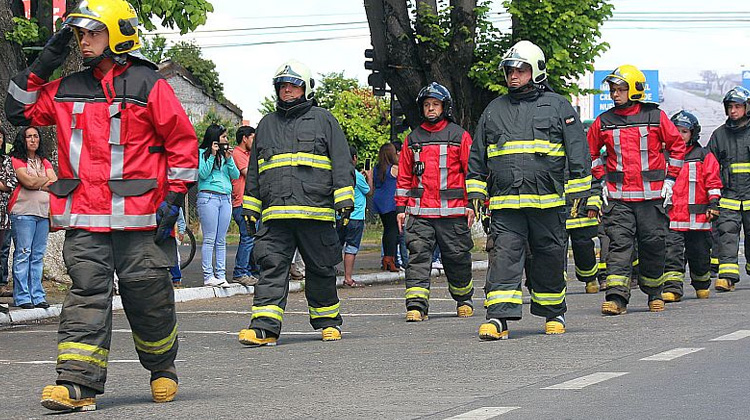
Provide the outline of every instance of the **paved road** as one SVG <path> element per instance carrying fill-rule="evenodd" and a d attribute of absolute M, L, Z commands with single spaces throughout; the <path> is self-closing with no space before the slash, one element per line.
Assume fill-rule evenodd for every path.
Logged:
<path fill-rule="evenodd" d="M 603 295 L 584 295 L 582 283 L 569 283 L 569 332 L 561 336 L 544 336 L 542 319 L 530 316 L 526 305 L 524 319 L 511 325 L 511 340 L 500 342 L 479 342 L 476 332 L 485 312 L 480 307 L 473 319 L 457 319 L 443 277 L 434 283 L 430 321 L 410 324 L 403 322 L 403 284 L 396 284 L 341 290 L 344 340 L 325 344 L 309 326 L 303 294 L 291 294 L 279 346 L 253 349 L 240 346 L 235 334 L 249 322 L 250 296 L 179 303 L 180 349 L 178 366 L 181 382 L 180 395 L 175 403 L 156 405 L 149 401 L 148 375 L 138 364 L 124 314 L 115 312 L 108 390 L 99 399 L 97 412 L 85 414 L 86 419 L 177 418 L 208 418 L 215 419 L 262 418 L 307 419 L 311 418 L 460 419 L 596 419 L 677 418 L 682 419 L 745 419 L 750 409 L 747 391 L 750 373 L 750 287 L 745 279 L 734 293 L 717 295 L 706 301 L 697 301 L 690 289 L 684 302 L 669 305 L 665 313 L 648 313 L 645 295 L 636 291 L 628 315 L 604 318 L 598 312 Z M 2 390 L 0 419 L 42 418 L 47 412 L 37 403 L 41 386 L 54 381 L 55 327 L 54 323 L 0 330 Z M 475 273 L 479 290 L 485 273 Z M 641 360 L 670 350 L 658 360 Z M 714 340 L 732 333 L 723 341 Z"/>
<path fill-rule="evenodd" d="M 702 127 L 701 144 L 705 144 L 710 138 L 711 134 L 715 129 L 726 121 L 726 117 L 722 103 L 692 94 L 688 92 L 671 87 L 667 87 L 664 96 L 665 100 L 660 107 L 670 117 L 680 110 L 684 109 L 696 115 Z"/>

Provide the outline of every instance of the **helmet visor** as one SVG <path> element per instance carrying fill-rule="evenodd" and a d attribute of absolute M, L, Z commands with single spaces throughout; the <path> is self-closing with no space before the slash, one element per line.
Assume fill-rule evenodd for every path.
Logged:
<path fill-rule="evenodd" d="M 69 26 L 77 28 L 82 28 L 90 30 L 95 32 L 104 30 L 107 27 L 102 22 L 89 18 L 77 16 L 71 16 L 73 17 L 68 17 L 64 23 Z"/>
<path fill-rule="evenodd" d="M 626 80 L 619 76 L 615 75 L 608 75 L 604 80 L 605 83 L 612 83 L 616 85 L 627 86 L 628 86 L 628 82 Z"/>
<path fill-rule="evenodd" d="M 284 83 L 288 83 L 292 84 L 296 86 L 304 86 L 305 82 L 303 80 L 296 77 L 290 76 L 279 76 L 281 77 L 276 77 L 274 80 L 274 85 L 276 85 Z"/>
<path fill-rule="evenodd" d="M 526 66 L 529 68 L 531 67 L 529 64 L 524 61 L 522 61 L 514 59 L 505 59 L 501 61 L 500 66 L 501 67 L 524 68 L 522 67 Z"/>

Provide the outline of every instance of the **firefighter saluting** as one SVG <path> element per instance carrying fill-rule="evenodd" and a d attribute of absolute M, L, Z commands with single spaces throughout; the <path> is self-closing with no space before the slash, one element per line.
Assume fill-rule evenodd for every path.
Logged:
<path fill-rule="evenodd" d="M 151 372 L 151 391 L 154 402 L 172 401 L 177 391 L 177 376 L 174 364 L 178 346 L 174 297 L 168 269 L 173 263 L 175 240 L 169 240 L 187 189 L 197 178 L 197 139 L 191 123 L 168 83 L 155 72 L 156 66 L 139 54 L 138 22 L 135 11 L 125 0 L 90 0 L 82 2 L 65 20 L 64 27 L 51 38 L 35 62 L 11 80 L 6 105 L 7 115 L 14 124 L 57 125 L 59 180 L 50 186 L 51 226 L 58 229 L 67 229 L 63 254 L 72 285 L 62 308 L 58 333 L 57 384 L 44 387 L 41 404 L 51 410 L 87 411 L 95 409 L 95 396 L 104 392 L 111 338 L 111 317 L 114 272 L 119 276 L 119 290 L 141 364 Z M 87 69 L 58 80 L 47 82 L 55 69 L 61 65 L 69 51 L 67 44 L 75 33 Z"/>
<path fill-rule="evenodd" d="M 255 233 L 255 219 L 262 219 L 262 227 L 255 235 L 254 257 L 260 266 L 260 278 L 255 288 L 250 326 L 239 333 L 239 342 L 251 346 L 274 345 L 279 337 L 287 298 L 290 265 L 297 247 L 305 263 L 306 269 L 305 293 L 309 306 L 310 322 L 315 329 L 320 329 L 323 341 L 341 340 L 341 319 L 336 287 L 335 265 L 341 261 L 341 247 L 335 227 L 336 215 L 346 220 L 353 209 L 355 175 L 348 144 L 338 122 L 327 110 L 314 106 L 314 83 L 308 68 L 300 62 L 292 60 L 280 66 L 272 80 L 277 96 L 276 111 L 267 115 L 259 122 L 249 161 L 243 207 L 249 231 Z"/>
<path fill-rule="evenodd" d="M 424 122 L 405 139 L 400 158 L 396 194 L 397 218 L 399 230 L 404 229 L 404 221 L 409 214 L 405 227 L 407 246 L 409 250 L 409 263 L 406 270 L 406 319 L 409 323 L 427 320 L 430 294 L 430 274 L 433 251 L 439 245 L 451 296 L 457 303 L 457 314 L 460 318 L 473 316 L 472 296 L 474 291 L 471 268 L 471 250 L 473 243 L 470 232 L 470 227 L 474 220 L 474 212 L 467 208 L 465 180 L 472 137 L 466 131 L 452 121 L 452 101 L 449 89 L 433 81 L 419 92 L 417 102 Z"/>
<path fill-rule="evenodd" d="M 656 104 L 645 102 L 645 75 L 632 65 L 622 65 L 604 79 L 608 84 L 615 107 L 598 116 L 587 133 L 592 160 L 592 172 L 596 182 L 602 185 L 604 229 L 610 240 L 607 258 L 607 292 L 601 310 L 604 315 L 619 315 L 625 313 L 630 297 L 630 280 L 635 242 L 638 241 L 639 267 L 638 283 L 642 291 L 648 295 L 648 305 L 651 313 L 665 310 L 662 295 L 667 230 L 669 223 L 665 208 L 670 201 L 675 180 L 683 164 L 685 144 L 675 126 Z M 668 166 L 663 151 L 664 143 L 669 154 Z M 606 146 L 606 161 L 601 156 L 601 146 Z"/>
<path fill-rule="evenodd" d="M 491 214 L 490 238 L 494 244 L 490 251 L 485 304 L 488 321 L 480 326 L 479 335 L 482 340 L 508 339 L 507 320 L 519 320 L 522 315 L 522 300 L 521 283 L 528 242 L 534 260 L 527 277 L 531 298 L 531 313 L 546 318 L 545 331 L 548 335 L 565 333 L 566 291 L 564 271 L 566 196 L 572 199 L 586 198 L 590 195 L 591 165 L 582 125 L 570 103 L 561 96 L 552 92 L 547 83 L 546 63 L 542 49 L 528 41 L 520 41 L 506 53 L 500 64 L 510 92 L 493 100 L 484 111 L 479 121 L 470 155 L 467 191 L 476 213 L 481 213 L 484 202 L 488 195 Z"/>

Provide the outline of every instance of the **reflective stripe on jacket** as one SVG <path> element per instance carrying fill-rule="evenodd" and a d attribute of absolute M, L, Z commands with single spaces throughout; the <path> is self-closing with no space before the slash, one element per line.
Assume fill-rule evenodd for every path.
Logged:
<path fill-rule="evenodd" d="M 720 207 L 732 210 L 750 210 L 750 124 L 738 129 L 731 129 L 725 124 L 715 130 L 712 134 L 707 147 L 719 162 L 721 180 L 723 185 Z"/>
<path fill-rule="evenodd" d="M 698 145 L 689 149 L 686 154 L 684 166 L 680 172 L 673 189 L 672 204 L 669 213 L 671 229 L 679 231 L 696 230 L 711 230 L 711 225 L 706 216 L 710 201 L 720 199 L 722 183 L 719 174 L 719 165 L 713 154 Z"/>

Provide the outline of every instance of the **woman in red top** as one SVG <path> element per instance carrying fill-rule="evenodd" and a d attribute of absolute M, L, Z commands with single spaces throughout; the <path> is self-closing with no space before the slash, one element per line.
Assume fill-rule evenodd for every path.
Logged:
<path fill-rule="evenodd" d="M 30 126 L 19 131 L 11 152 L 13 166 L 15 170 L 18 183 L 11 197 L 9 205 L 13 238 L 15 246 L 13 257 L 14 296 L 15 305 L 24 309 L 41 308 L 45 309 L 50 306 L 46 301 L 46 295 L 42 285 L 43 259 L 46 249 L 49 226 L 49 193 L 47 187 L 58 179 L 51 164 L 45 157 L 41 144 L 40 132 L 36 127 Z"/>

